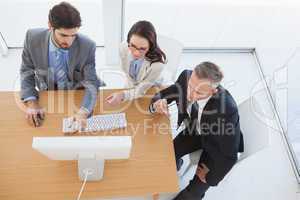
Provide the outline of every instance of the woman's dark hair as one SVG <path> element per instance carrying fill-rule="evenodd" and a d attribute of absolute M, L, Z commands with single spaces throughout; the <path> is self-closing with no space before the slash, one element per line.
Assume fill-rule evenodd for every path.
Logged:
<path fill-rule="evenodd" d="M 166 61 L 166 57 L 165 53 L 161 50 L 157 43 L 157 35 L 154 27 L 151 22 L 145 21 L 138 21 L 132 26 L 127 36 L 127 43 L 129 44 L 131 36 L 133 35 L 137 35 L 144 38 L 148 40 L 149 44 L 149 49 L 145 56 L 151 63 L 158 62 L 165 63 Z"/>
<path fill-rule="evenodd" d="M 54 6 L 49 12 L 48 18 L 51 25 L 54 29 L 65 28 L 67 29 L 79 27 L 81 26 L 81 19 L 79 11 L 74 7 L 70 4 L 66 2 L 62 2 L 59 4 Z"/>

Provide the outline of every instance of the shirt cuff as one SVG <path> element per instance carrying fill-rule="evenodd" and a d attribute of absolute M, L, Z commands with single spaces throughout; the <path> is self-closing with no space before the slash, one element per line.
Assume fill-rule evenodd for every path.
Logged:
<path fill-rule="evenodd" d="M 32 100 L 37 100 L 37 97 L 33 96 L 30 96 L 28 97 L 24 99 L 23 98 L 23 102 L 26 102 Z"/>
<path fill-rule="evenodd" d="M 86 113 L 88 118 L 91 117 L 92 113 L 92 110 L 90 110 L 84 107 L 80 107 L 80 108 L 79 112 Z"/>
<path fill-rule="evenodd" d="M 130 95 L 130 91 L 129 90 L 125 90 L 123 91 L 124 95 L 124 99 L 122 100 L 126 101 L 131 100 Z"/>

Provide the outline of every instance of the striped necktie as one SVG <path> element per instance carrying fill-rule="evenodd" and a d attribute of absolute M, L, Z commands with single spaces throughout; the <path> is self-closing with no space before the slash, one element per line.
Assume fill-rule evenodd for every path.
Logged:
<path fill-rule="evenodd" d="M 57 50 L 56 53 L 57 53 L 56 56 L 57 65 L 55 68 L 55 78 L 57 86 L 57 89 L 61 90 L 66 89 L 67 84 L 68 80 L 67 75 L 68 57 L 68 53 L 61 50 Z"/>

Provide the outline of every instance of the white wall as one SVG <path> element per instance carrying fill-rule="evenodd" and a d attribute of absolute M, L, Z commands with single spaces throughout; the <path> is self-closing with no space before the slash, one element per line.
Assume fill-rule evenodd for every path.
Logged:
<path fill-rule="evenodd" d="M 159 33 L 170 36 L 179 40 L 187 47 L 257 47 L 266 39 L 274 41 L 272 37 L 273 33 L 268 30 L 274 30 L 273 26 L 276 28 L 287 23 L 296 25 L 296 20 L 292 20 L 298 15 L 282 7 L 278 0 L 270 1 L 243 1 L 225 0 L 221 1 L 195 0 L 186 0 L 188 1 L 174 0 L 170 1 L 146 0 L 142 1 L 136 0 L 126 0 L 125 14 L 126 18 L 125 25 L 125 36 L 129 29 L 134 22 L 144 19 L 149 20 L 154 24 Z M 290 26 L 284 26 L 288 29 L 279 32 L 286 33 L 292 30 Z M 296 11 L 297 7 L 293 9 Z"/>
<path fill-rule="evenodd" d="M 260 38 L 257 44 L 256 50 L 258 54 L 259 59 L 263 68 L 265 75 L 274 80 L 272 83 L 270 83 L 272 89 L 272 93 L 276 102 L 278 110 L 279 110 L 282 122 L 285 129 L 287 128 L 287 102 L 286 100 L 287 96 L 288 82 L 287 75 L 285 80 L 283 79 L 278 83 L 277 79 L 284 74 L 287 74 L 288 64 L 294 55 L 297 48 L 300 44 L 300 40 L 299 36 L 300 32 L 300 15 L 299 11 L 300 5 L 296 6 L 288 6 L 279 8 L 279 7 L 274 10 L 273 20 L 269 24 L 267 29 L 262 33 Z M 282 87 L 283 83 L 285 86 L 285 93 Z M 278 86 L 281 85 L 281 88 Z"/>
<path fill-rule="evenodd" d="M 6 42 L 9 47 L 23 47 L 24 38 L 27 29 L 31 28 L 35 28 L 48 27 L 48 17 L 49 9 L 54 5 L 62 1 L 54 0 L 15 0 L 5 1 L 1 0 L 0 3 L 0 30 Z M 103 20 L 102 9 L 102 0 L 78 0 L 74 1 L 68 1 L 73 5 L 80 11 L 82 19 L 82 27 L 79 31 L 90 36 L 94 40 L 95 40 L 98 46 L 104 46 Z"/>
<path fill-rule="evenodd" d="M 268 79 L 268 80 L 272 95 L 279 113 L 281 123 L 287 135 L 295 153 L 298 163 L 300 163 L 300 142 L 298 134 L 300 129 L 300 109 L 299 111 L 300 103 L 300 92 L 299 94 L 300 86 L 298 82 L 300 75 L 300 54 L 299 50 L 300 40 L 299 36 L 300 34 L 300 20 L 299 5 L 290 5 L 283 7 L 277 7 L 273 12 L 273 20 L 269 23 L 268 28 L 261 35 L 260 39 L 257 44 L 256 51 L 264 72 Z"/>

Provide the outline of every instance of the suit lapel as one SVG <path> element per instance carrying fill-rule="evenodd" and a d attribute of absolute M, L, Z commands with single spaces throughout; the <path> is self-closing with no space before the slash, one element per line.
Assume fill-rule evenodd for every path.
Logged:
<path fill-rule="evenodd" d="M 47 31 L 43 40 L 41 44 L 41 58 L 42 56 L 41 65 L 43 66 L 40 66 L 45 73 L 47 74 L 46 77 L 47 80 L 45 81 L 46 85 L 44 85 L 48 88 L 42 88 L 42 90 L 44 90 L 48 89 L 53 90 L 54 86 L 52 76 L 53 78 L 52 73 L 49 67 L 49 63 L 48 59 L 49 55 L 49 43 L 51 31 Z"/>
<path fill-rule="evenodd" d="M 135 82 L 134 81 L 130 75 L 129 74 L 130 63 L 132 59 L 132 57 L 128 49 L 126 49 L 126 57 L 124 57 L 125 59 L 124 58 L 124 63 L 122 67 L 124 68 L 124 70 L 126 73 L 128 79 L 131 79 L 131 82 Z"/>
<path fill-rule="evenodd" d="M 218 92 L 211 97 L 206 104 L 203 109 L 203 112 L 202 112 L 200 124 L 205 123 L 209 118 L 213 114 L 217 114 L 215 113 L 220 111 L 216 110 L 217 108 L 216 104 L 218 100 L 219 101 L 220 101 L 220 97 L 223 93 L 223 88 L 222 86 L 218 86 Z"/>
<path fill-rule="evenodd" d="M 137 76 L 137 80 L 138 82 L 142 81 L 142 78 L 145 77 L 146 73 L 151 66 L 150 67 L 150 62 L 145 59 L 144 60 L 141 67 L 139 72 Z"/>
<path fill-rule="evenodd" d="M 69 80 L 73 80 L 73 73 L 77 64 L 76 61 L 77 61 L 79 57 L 80 49 L 78 47 L 78 38 L 76 38 L 72 44 L 69 50 L 69 59 L 68 76 Z"/>
<path fill-rule="evenodd" d="M 186 119 L 189 119 L 189 116 L 187 112 L 187 88 L 189 79 L 191 75 L 191 73 L 188 73 L 184 78 L 184 80 L 182 80 L 182 84 L 180 84 L 182 88 L 183 89 L 179 90 L 179 97 L 178 102 L 179 100 L 178 107 L 178 127 L 180 126 L 182 122 Z"/>

